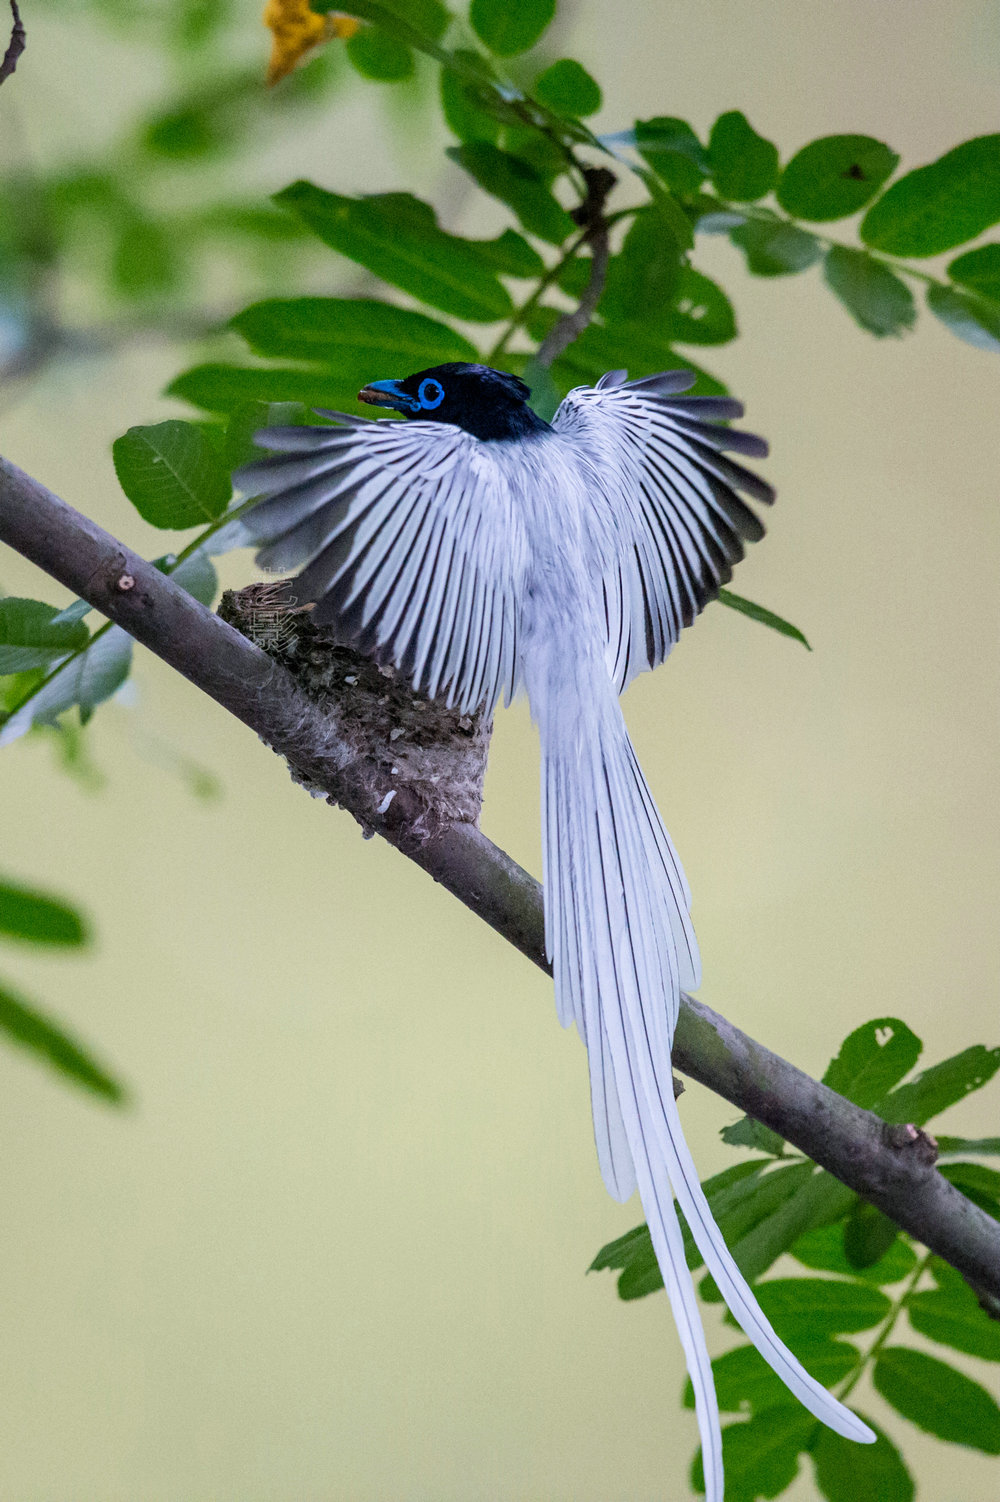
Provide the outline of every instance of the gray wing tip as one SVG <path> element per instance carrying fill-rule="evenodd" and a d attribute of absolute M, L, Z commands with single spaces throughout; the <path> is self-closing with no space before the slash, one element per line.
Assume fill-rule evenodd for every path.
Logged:
<path fill-rule="evenodd" d="M 373 420 L 361 415 L 347 414 L 331 409 L 313 408 L 315 415 L 325 418 L 340 425 L 351 427 L 359 427 L 370 425 Z"/>
<path fill-rule="evenodd" d="M 627 382 L 627 390 L 660 395 L 669 395 L 689 390 L 696 382 L 698 378 L 696 374 L 689 370 L 678 369 L 659 373 Z"/>

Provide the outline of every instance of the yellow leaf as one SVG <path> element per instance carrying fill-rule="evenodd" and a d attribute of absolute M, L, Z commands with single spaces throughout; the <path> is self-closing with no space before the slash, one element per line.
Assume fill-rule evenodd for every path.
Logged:
<path fill-rule="evenodd" d="M 272 49 L 266 81 L 272 86 L 288 74 L 315 48 L 333 38 L 347 39 L 357 31 L 361 23 L 355 17 L 332 11 L 322 15 L 311 9 L 308 0 L 267 0 L 263 16 L 264 25 L 272 32 Z"/>

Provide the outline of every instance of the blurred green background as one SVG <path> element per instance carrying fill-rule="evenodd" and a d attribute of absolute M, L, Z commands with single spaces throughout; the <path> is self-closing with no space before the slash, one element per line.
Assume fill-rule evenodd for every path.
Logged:
<path fill-rule="evenodd" d="M 125 1114 L 102 1108 L 10 1050 L 0 1051 L 3 1361 L 0 1365 L 0 1496 L 7 1502 L 366 1502 L 382 1499 L 554 1499 L 600 1502 L 679 1496 L 697 1433 L 678 1401 L 684 1368 L 664 1298 L 622 1306 L 610 1278 L 583 1274 L 597 1247 L 641 1218 L 603 1193 L 592 1146 L 584 1050 L 558 1027 L 546 979 L 394 852 L 293 787 L 282 764 L 219 709 L 145 653 L 137 670 L 138 705 L 109 705 L 90 728 L 100 790 L 56 774 L 47 748 L 25 740 L 4 751 L 0 772 L 0 862 L 8 875 L 80 900 L 98 933 L 90 957 L 6 950 L 4 971 L 110 1060 L 135 1091 Z M 735 586 L 803 627 L 813 653 L 712 606 L 663 671 L 638 680 L 625 705 L 640 756 L 689 873 L 705 964 L 704 999 L 803 1068 L 819 1073 L 847 1030 L 874 1015 L 902 1016 L 928 1043 L 927 1059 L 995 1038 L 998 947 L 997 364 L 925 317 L 906 341 L 867 339 L 810 273 L 779 284 L 750 280 L 734 247 L 709 240 L 697 262 L 734 296 L 742 339 L 711 354 L 711 367 L 748 403 L 748 426 L 770 437 L 779 502 L 766 540 L 739 570 Z M 662 112 L 687 117 L 702 133 L 722 109 L 739 108 L 786 153 L 824 132 L 862 130 L 892 143 L 909 168 L 995 126 L 1000 67 L 998 0 L 821 3 L 563 0 L 552 48 L 585 62 L 606 91 L 598 131 Z M 50 366 L 0 412 L 1 451 L 75 505 L 150 555 L 164 546 L 118 491 L 109 444 L 124 428 L 181 411 L 158 394 L 185 361 L 175 345 L 139 341 Z M 300 175 L 345 193 L 411 187 L 435 200 L 448 227 L 485 234 L 502 222 L 441 154 L 440 126 L 415 87 L 396 101 L 345 77 L 326 110 L 276 132 L 241 170 L 243 195 L 264 197 Z M 106 136 L 161 84 L 158 57 L 66 7 L 25 7 L 29 49 L 0 96 L 3 153 L 47 166 Z M 533 871 L 539 870 L 535 742 L 523 705 L 499 717 L 483 827 Z M 996 1461 L 905 1433 L 921 1502 L 983 1502 L 997 1493 Z M 690 1142 L 705 1175 L 734 1161 L 716 1133 L 736 1112 L 695 1085 L 681 1103 Z M 973 1136 L 997 1132 L 996 1087 L 951 1110 L 941 1127 Z M 59 589 L 5 552 L 0 587 L 62 603 Z M 170 764 L 176 754 L 216 774 L 221 796 L 198 800 Z M 357 272 L 327 256 L 317 292 L 354 291 Z M 256 578 L 248 553 L 222 560 L 227 584 Z M 903 1423 L 867 1393 L 864 1401 L 892 1435 Z M 258 43 L 256 6 L 248 6 L 242 46 Z M 808 1470 L 789 1497 L 812 1495 Z"/>

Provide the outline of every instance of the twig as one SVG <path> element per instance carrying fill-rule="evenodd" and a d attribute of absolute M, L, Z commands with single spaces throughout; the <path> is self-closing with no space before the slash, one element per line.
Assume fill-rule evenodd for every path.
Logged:
<path fill-rule="evenodd" d="M 10 463 L 0 460 L 0 539 L 104 613 L 250 727 L 301 774 L 324 789 L 368 830 L 380 833 L 541 968 L 545 969 L 541 891 L 537 882 L 470 823 L 446 824 L 428 838 L 415 830 L 421 810 L 404 788 L 389 801 L 390 782 L 361 765 L 333 715 L 321 711 L 281 666 L 149 564 Z M 673 1065 L 779 1133 L 956 1268 L 976 1290 L 1000 1298 L 1000 1225 L 936 1172 L 930 1139 L 913 1128 L 888 1125 L 802 1073 L 701 1003 L 684 996 L 674 1047 Z"/>
<path fill-rule="evenodd" d="M 20 16 L 17 0 L 10 0 L 10 6 L 13 18 L 12 30 L 9 42 L 0 65 L 0 85 L 15 71 L 19 59 L 26 47 L 26 32 Z"/>
<path fill-rule="evenodd" d="M 610 255 L 609 227 L 604 212 L 606 200 L 616 181 L 615 175 L 605 168 L 583 168 L 587 190 L 586 199 L 570 214 L 586 231 L 584 239 L 591 247 L 591 269 L 587 285 L 576 308 L 562 316 L 542 342 L 537 355 L 537 363 L 547 369 L 580 336 L 590 323 L 604 289 Z"/>

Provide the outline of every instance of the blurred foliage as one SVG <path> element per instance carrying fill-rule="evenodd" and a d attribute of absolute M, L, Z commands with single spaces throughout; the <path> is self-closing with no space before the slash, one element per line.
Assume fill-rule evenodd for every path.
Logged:
<path fill-rule="evenodd" d="M 964 142 L 929 165 L 898 175 L 899 153 L 865 134 L 825 135 L 782 158 L 738 109 L 721 112 L 704 143 L 686 120 L 662 114 L 597 137 L 582 120 L 601 106 L 601 87 L 581 62 L 543 53 L 555 0 L 475 0 L 465 22 L 436 0 L 355 0 L 346 18 L 296 0 L 270 0 L 265 13 L 288 75 L 266 90 L 261 65 L 234 65 L 247 17 L 230 3 L 126 4 L 111 0 L 48 0 L 53 8 L 95 14 L 126 38 L 155 46 L 168 60 L 172 86 L 106 150 L 42 174 L 15 167 L 0 184 L 0 294 L 7 327 L 21 331 L 6 373 L 15 379 L 87 337 L 60 309 L 60 283 L 84 279 L 95 306 L 122 310 L 112 338 L 140 327 L 187 337 L 227 331 L 246 345 L 243 359 L 194 364 L 175 378 L 169 392 L 204 411 L 205 418 L 130 429 L 114 445 L 118 478 L 146 521 L 176 530 L 209 523 L 181 555 L 244 544 L 240 527 L 218 525 L 231 500 L 226 425 L 252 402 L 347 406 L 374 372 L 473 358 L 532 377 L 547 411 L 571 387 L 622 366 L 635 378 L 684 363 L 702 394 L 720 393 L 724 385 L 686 353 L 737 338 L 738 317 L 728 293 L 695 266 L 698 235 L 728 235 L 752 274 L 779 279 L 822 263 L 823 281 L 862 330 L 877 337 L 905 334 L 918 320 L 912 283 L 924 286 L 928 308 L 956 335 L 984 349 L 1000 348 L 1000 244 L 981 245 L 952 259 L 942 280 L 912 262 L 960 245 L 1000 219 L 1000 135 Z M 457 141 L 446 155 L 515 221 L 493 239 L 469 238 L 443 227 L 433 205 L 401 190 L 350 196 L 301 179 L 275 194 L 271 205 L 229 199 L 221 190 L 237 159 L 271 137 L 301 109 L 321 109 L 350 72 L 383 88 L 407 87 L 418 66 L 437 75 L 442 121 Z M 107 626 L 65 655 L 26 641 L 0 681 L 0 745 L 79 702 L 83 718 L 120 684 L 129 667 L 128 641 Z M 593 317 L 547 371 L 537 364 L 538 347 L 591 280 L 593 225 L 582 221 L 588 169 L 611 162 L 621 180 L 605 224 L 612 253 Z M 289 296 L 310 266 L 330 252 L 367 278 L 366 296 Z M 220 246 L 234 268 L 230 308 L 205 310 L 203 289 Z M 770 610 L 723 589 L 722 603 L 808 646 L 804 633 Z M 857 241 L 832 240 L 814 227 L 862 213 Z M 234 312 L 251 284 L 280 292 Z M 48 605 L 20 601 L 40 623 Z"/>
<path fill-rule="evenodd" d="M 689 123 L 665 113 L 596 136 L 586 121 L 602 107 L 601 84 L 584 64 L 546 50 L 557 0 L 475 0 L 459 15 L 437 0 L 350 0 L 345 16 L 299 0 L 270 0 L 266 13 L 274 44 L 268 90 L 260 16 L 225 0 L 36 0 L 37 9 L 80 19 L 157 56 L 163 88 L 101 149 L 82 141 L 65 162 L 6 161 L 0 179 L 0 384 L 22 381 L 54 360 L 151 332 L 179 341 L 224 334 L 236 356 L 208 357 L 180 372 L 168 390 L 200 415 L 130 428 L 113 446 L 121 487 L 147 523 L 171 531 L 197 531 L 156 563 L 207 606 L 217 590 L 212 556 L 247 543 L 229 474 L 250 456 L 255 429 L 303 418 L 305 406 L 352 406 L 359 384 L 446 360 L 476 359 L 529 377 L 547 416 L 569 388 L 620 366 L 635 378 L 683 364 L 706 396 L 726 388 L 687 354 L 736 339 L 739 320 L 730 295 L 696 266 L 702 236 L 727 236 L 753 275 L 774 279 L 778 317 L 782 279 L 820 267 L 824 284 L 866 336 L 906 336 L 918 322 L 917 292 L 944 327 L 979 350 L 1000 351 L 1000 243 L 968 244 L 1000 221 L 1000 134 L 967 141 L 907 171 L 891 145 L 858 133 L 833 134 L 781 151 L 736 108 L 722 111 L 703 141 Z M 902 1419 L 944 1439 L 1000 1454 L 1000 1408 L 983 1386 L 938 1358 L 898 1343 L 902 1320 L 926 1339 L 983 1360 L 1000 1360 L 999 1330 L 958 1275 L 762 1124 L 745 1117 L 722 1133 L 727 1143 L 756 1153 L 705 1183 L 712 1209 L 748 1279 L 757 1279 L 787 1252 L 811 1273 L 760 1283 L 760 1303 L 811 1372 L 845 1396 L 865 1374 Z M 229 188 L 256 153 L 309 112 L 319 113 L 353 78 L 384 92 L 435 88 L 451 163 L 510 220 L 494 238 L 470 238 L 441 223 L 435 206 L 403 190 L 344 195 L 333 182 L 294 181 L 267 203 Z M 832 1502 L 908 1502 L 916 1487 L 894 1442 L 879 1430 L 875 1446 L 854 1447 L 804 1414 L 751 1346 L 739 1345 L 714 1362 L 721 1408 L 741 1416 L 724 1430 L 728 1498 L 777 1497 L 810 1455 L 818 1491 Z M 132 641 L 111 623 L 88 629 L 89 606 L 0 598 L 0 745 L 60 726 L 66 765 L 80 767 L 80 728 L 130 673 Z M 1000 1050 L 976 1046 L 913 1077 L 922 1044 L 901 1021 L 881 1018 L 851 1033 L 825 1075 L 829 1087 L 891 1122 L 924 1123 L 994 1077 Z M 113 1101 L 122 1089 L 55 1025 L 2 988 L 0 1029 L 77 1082 Z M 69 907 L 10 885 L 0 888 L 0 933 L 19 942 L 82 945 L 85 931 Z M 1000 1153 L 1000 1139 L 945 1139 L 942 1171 L 974 1204 L 1000 1217 L 1000 1173 L 977 1160 Z M 620 1297 L 635 1300 L 663 1286 L 645 1227 L 638 1227 L 601 1251 L 593 1266 L 617 1269 Z M 610 259 L 590 323 L 546 368 L 541 342 L 592 287 L 595 236 L 607 234 Z M 808 646 L 802 632 L 766 608 L 723 590 L 723 604 Z M 587 216 L 594 168 L 610 166 L 619 180 L 599 222 Z M 353 269 L 354 295 L 310 296 L 315 268 L 331 283 Z M 939 272 L 922 264 L 945 251 L 961 251 Z M 226 305 L 212 304 L 222 258 Z M 699 1285 L 706 1302 L 719 1299 L 708 1276 Z M 689 1267 L 702 1264 L 685 1229 Z"/>
<path fill-rule="evenodd" d="M 0 1032 L 7 1041 L 12 1042 L 80 1087 L 115 1105 L 125 1100 L 125 1088 L 92 1057 L 67 1031 L 0 980 Z M 84 948 L 90 941 L 85 920 L 75 908 L 49 895 L 0 879 L 0 940 L 38 948 L 69 949 Z"/>

